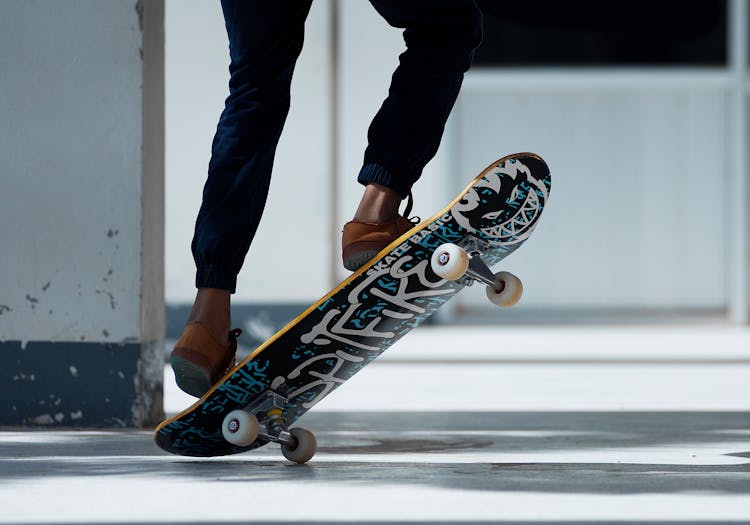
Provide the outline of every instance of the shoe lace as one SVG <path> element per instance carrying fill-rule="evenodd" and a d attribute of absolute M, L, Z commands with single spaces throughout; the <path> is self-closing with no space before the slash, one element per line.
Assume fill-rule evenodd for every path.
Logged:
<path fill-rule="evenodd" d="M 234 329 L 230 331 L 228 341 L 229 339 L 229 343 L 230 351 L 231 355 L 228 355 L 227 364 L 225 371 L 226 373 L 237 365 L 237 361 L 236 357 L 237 353 L 238 341 L 239 336 L 243 333 L 241 329 Z"/>
<path fill-rule="evenodd" d="M 407 203 L 404 212 L 402 216 L 410 222 L 415 225 L 419 224 L 421 222 L 421 218 L 418 216 L 409 217 L 412 210 L 413 204 L 413 196 L 411 190 L 407 197 Z"/>

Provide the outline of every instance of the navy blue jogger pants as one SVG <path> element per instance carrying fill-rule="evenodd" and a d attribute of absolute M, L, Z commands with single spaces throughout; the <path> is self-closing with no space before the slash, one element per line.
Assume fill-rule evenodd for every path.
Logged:
<path fill-rule="evenodd" d="M 196 223 L 192 249 L 197 269 L 196 286 L 235 291 L 236 279 L 258 226 L 265 205 L 276 147 L 290 106 L 290 85 L 296 61 L 302 49 L 305 22 L 312 0 L 221 0 L 229 42 L 230 66 L 229 94 L 215 134 L 202 203 Z M 375 182 L 393 189 L 405 197 L 427 163 L 437 151 L 447 119 L 456 99 L 465 73 L 481 40 L 481 15 L 473 0 L 370 0 L 378 13 L 392 26 L 402 29 L 407 51 L 402 53 L 386 99 L 372 121 L 368 131 L 368 144 L 357 180 L 364 185 Z"/>

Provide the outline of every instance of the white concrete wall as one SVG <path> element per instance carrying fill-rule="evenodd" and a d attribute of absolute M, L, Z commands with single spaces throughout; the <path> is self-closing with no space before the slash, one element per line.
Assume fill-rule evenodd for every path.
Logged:
<path fill-rule="evenodd" d="M 469 174 L 502 151 L 534 150 L 547 159 L 552 171 L 552 190 L 549 207 L 531 241 L 508 261 L 507 268 L 527 281 L 521 308 L 576 308 L 598 311 L 609 309 L 647 310 L 664 309 L 720 312 L 726 305 L 728 190 L 728 111 L 725 80 L 719 73 L 657 71 L 617 73 L 611 71 L 536 73 L 474 71 L 467 79 L 452 124 L 457 143 L 454 152 L 457 173 Z M 484 306 L 484 290 L 472 290 L 458 299 L 465 306 Z"/>
<path fill-rule="evenodd" d="M 135 1 L 106 2 L 77 0 L 73 2 L 27 2 L 3 1 L 0 5 L 0 167 L 0 267 L 0 340 L 97 341 L 117 342 L 140 339 L 142 147 L 140 27 Z"/>

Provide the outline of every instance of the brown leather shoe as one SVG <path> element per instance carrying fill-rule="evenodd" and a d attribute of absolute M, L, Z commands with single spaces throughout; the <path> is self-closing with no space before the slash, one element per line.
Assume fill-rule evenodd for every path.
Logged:
<path fill-rule="evenodd" d="M 227 344 L 221 345 L 201 322 L 190 322 L 186 327 L 171 353 L 170 361 L 179 388 L 187 393 L 196 397 L 201 397 L 234 365 L 237 346 L 237 338 L 242 333 L 240 329 L 235 329 L 230 332 Z"/>
<path fill-rule="evenodd" d="M 387 246 L 399 237 L 413 228 L 420 220 L 416 217 L 411 219 L 407 218 L 412 206 L 412 198 L 410 193 L 404 216 L 400 215 L 393 219 L 383 223 L 379 223 L 357 220 L 353 220 L 345 224 L 342 234 L 342 256 L 344 268 L 354 272 L 365 264 Z"/>

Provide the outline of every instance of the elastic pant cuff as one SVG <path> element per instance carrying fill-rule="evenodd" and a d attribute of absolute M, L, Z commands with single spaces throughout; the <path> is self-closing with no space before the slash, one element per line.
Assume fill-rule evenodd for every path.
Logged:
<path fill-rule="evenodd" d="M 205 268 L 198 268 L 197 270 L 195 283 L 197 288 L 212 288 L 229 291 L 233 295 L 236 290 L 236 275 L 226 273 L 227 272 L 215 267 L 207 267 Z"/>
<path fill-rule="evenodd" d="M 402 199 L 407 197 L 411 188 L 402 183 L 386 168 L 379 164 L 373 163 L 365 163 L 361 169 L 357 179 L 360 184 L 365 185 L 372 183 L 376 183 L 389 188 L 399 193 Z"/>

